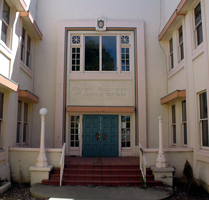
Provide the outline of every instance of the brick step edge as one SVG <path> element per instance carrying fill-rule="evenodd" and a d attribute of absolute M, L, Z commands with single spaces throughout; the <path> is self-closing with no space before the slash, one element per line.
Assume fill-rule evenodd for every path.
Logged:
<path fill-rule="evenodd" d="M 98 181 L 94 180 L 90 181 L 70 180 L 63 180 L 62 183 L 62 185 L 83 185 L 87 186 L 91 185 L 100 186 L 139 186 L 143 184 L 142 181 Z M 45 185 L 59 185 L 59 180 L 48 180 L 44 179 L 43 181 L 42 179 L 42 184 Z M 160 181 L 147 181 L 147 185 L 150 186 L 161 186 L 162 184 L 162 182 Z"/>

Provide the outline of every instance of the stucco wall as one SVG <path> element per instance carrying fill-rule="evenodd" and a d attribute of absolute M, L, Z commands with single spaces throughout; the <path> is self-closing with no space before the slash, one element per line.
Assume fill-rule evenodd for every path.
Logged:
<path fill-rule="evenodd" d="M 81 0 L 78 2 L 77 0 L 69 1 L 63 0 L 58 2 L 54 0 L 50 0 L 43 1 L 39 0 L 37 3 L 37 22 L 44 36 L 42 42 L 36 42 L 36 59 L 35 68 L 36 70 L 34 75 L 35 81 L 34 91 L 40 98 L 40 103 L 36 107 L 34 114 L 34 119 L 39 117 L 37 113 L 41 107 L 46 107 L 49 111 L 46 122 L 46 147 L 54 147 L 54 140 L 51 136 L 55 129 L 54 128 L 55 120 L 54 122 L 55 104 L 55 93 L 56 85 L 55 74 L 57 54 L 57 40 L 60 36 L 58 34 L 57 25 L 60 20 L 95 20 L 99 17 L 102 16 L 108 20 L 135 20 L 144 21 L 145 25 L 145 44 L 146 48 L 145 52 L 146 66 L 147 100 L 148 118 L 147 116 L 148 140 L 148 146 L 153 147 L 157 147 L 156 140 L 158 140 L 158 136 L 156 133 L 156 128 L 158 125 L 158 115 L 164 115 L 166 119 L 165 111 L 160 107 L 160 99 L 166 92 L 166 62 L 157 38 L 160 20 L 160 1 L 155 1 L 149 0 L 145 1 L 141 0 L 137 1 L 134 0 L 122 2 L 118 0 L 114 1 L 109 0 L 105 1 L 100 1 L 94 0 L 88 1 Z M 36 134 L 40 126 L 37 122 L 34 122 L 33 129 Z M 35 134 L 33 136 L 33 146 L 37 146 L 38 136 Z M 151 15 L 147 15 L 147 13 L 152 13 Z M 64 54 L 62 58 L 64 60 Z"/>
<path fill-rule="evenodd" d="M 188 150 L 184 149 L 183 150 L 179 149 L 165 149 L 165 157 L 169 166 L 175 167 L 175 177 L 180 178 L 183 176 L 183 171 L 186 160 L 188 160 L 191 165 L 192 165 L 193 161 L 193 151 L 192 149 Z M 158 150 L 154 149 L 144 149 L 146 159 L 147 163 L 148 166 L 157 164 L 156 163 L 157 156 L 158 154 Z"/>
<path fill-rule="evenodd" d="M 10 148 L 9 155 L 9 161 L 11 165 L 11 177 L 12 181 L 19 182 L 21 181 L 22 183 L 26 182 L 29 183 L 30 181 L 30 174 L 29 167 L 31 166 L 35 166 L 37 157 L 38 157 L 39 149 L 31 148 Z M 60 159 L 62 151 L 62 149 L 46 149 L 46 154 L 48 165 L 52 165 L 55 167 L 59 167 Z"/>

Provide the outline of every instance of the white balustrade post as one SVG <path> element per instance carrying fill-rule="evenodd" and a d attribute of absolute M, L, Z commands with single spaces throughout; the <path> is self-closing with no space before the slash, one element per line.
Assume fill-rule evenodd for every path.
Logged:
<path fill-rule="evenodd" d="M 39 154 L 37 158 L 36 166 L 39 167 L 46 167 L 48 166 L 47 159 L 45 153 L 45 117 L 47 113 L 48 112 L 46 108 L 41 108 L 39 112 L 41 116 L 41 130 L 40 143 L 40 147 Z"/>
<path fill-rule="evenodd" d="M 168 166 L 167 161 L 164 154 L 163 142 L 163 138 L 162 123 L 162 116 L 158 116 L 159 122 L 159 150 L 158 155 L 156 161 L 156 167 L 159 168 L 164 168 Z"/>

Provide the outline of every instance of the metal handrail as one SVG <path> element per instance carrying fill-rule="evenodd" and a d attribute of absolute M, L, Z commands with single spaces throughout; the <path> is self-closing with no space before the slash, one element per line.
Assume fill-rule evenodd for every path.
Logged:
<path fill-rule="evenodd" d="M 140 161 L 139 159 L 139 164 L 143 179 L 145 183 L 145 187 L 146 185 L 146 170 L 147 164 L 143 149 L 140 143 L 139 144 L 139 157 Z"/>
<path fill-rule="evenodd" d="M 65 161 L 65 149 L 66 143 L 63 144 L 61 159 L 60 160 L 60 186 L 62 186 L 62 182 L 64 169 Z"/>

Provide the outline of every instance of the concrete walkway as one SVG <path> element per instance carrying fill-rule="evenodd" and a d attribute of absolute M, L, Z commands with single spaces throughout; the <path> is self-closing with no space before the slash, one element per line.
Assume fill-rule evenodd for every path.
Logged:
<path fill-rule="evenodd" d="M 40 198 L 50 198 L 50 200 L 105 200 L 155 200 L 164 199 L 170 196 L 169 194 L 162 190 L 152 189 L 141 189 L 137 187 L 101 187 L 79 186 L 52 186 L 46 185 L 36 184 L 31 187 L 30 191 L 32 196 Z"/>

